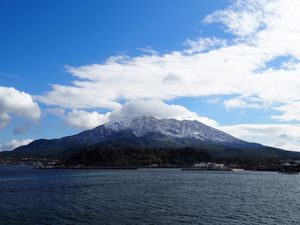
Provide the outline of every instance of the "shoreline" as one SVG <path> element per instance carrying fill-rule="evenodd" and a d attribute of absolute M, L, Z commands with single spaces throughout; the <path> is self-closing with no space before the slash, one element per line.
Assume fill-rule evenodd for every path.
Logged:
<path fill-rule="evenodd" d="M 282 174 L 287 174 L 296 175 L 300 173 L 300 171 L 298 170 L 285 170 L 281 168 L 234 168 L 236 167 L 230 168 L 231 167 L 223 168 L 197 168 L 189 166 L 177 166 L 173 165 L 167 166 L 158 166 L 154 167 L 148 166 L 80 166 L 82 165 L 74 166 L 67 166 L 45 165 L 22 164 L 21 164 L 0 164 L 0 166 L 28 166 L 34 168 L 32 169 L 45 170 L 49 170 L 53 169 L 62 170 L 114 170 L 139 170 L 146 169 L 144 170 L 169 169 L 175 169 L 188 172 L 240 172 L 244 171 L 263 172 L 276 172 Z"/>
<path fill-rule="evenodd" d="M 63 166 L 65 167 L 59 166 L 43 166 L 41 167 L 32 167 L 35 169 L 47 170 L 48 169 L 78 169 L 83 170 L 87 169 L 98 170 L 139 170 L 143 169 L 147 170 L 166 169 L 177 169 L 183 171 L 210 171 L 214 172 L 218 171 L 223 172 L 234 172 L 247 171 L 243 169 L 227 168 L 228 169 L 205 168 L 197 168 L 185 166 L 176 166 L 162 167 L 158 167 L 138 166 L 75 166 L 69 167 Z"/>
<path fill-rule="evenodd" d="M 50 166 L 42 167 L 35 167 L 33 166 L 34 169 L 45 170 L 57 169 L 76 170 L 128 170 L 147 170 L 168 169 L 175 169 L 180 170 L 184 172 L 242 172 L 246 171 L 257 172 L 276 172 L 281 174 L 296 175 L 300 173 L 297 171 L 292 171 L 272 170 L 268 170 L 248 169 L 235 168 L 219 169 L 215 169 L 209 168 L 207 169 L 203 168 L 183 167 L 179 167 L 175 166 L 169 167 L 153 167 L 133 166 L 86 166 L 82 167 L 82 166 L 78 167 L 74 166 L 74 167 L 55 167 Z"/>

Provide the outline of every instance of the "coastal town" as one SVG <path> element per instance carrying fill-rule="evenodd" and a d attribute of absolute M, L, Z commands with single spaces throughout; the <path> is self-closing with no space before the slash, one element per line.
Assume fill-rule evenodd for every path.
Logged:
<path fill-rule="evenodd" d="M 286 159 L 288 160 L 281 160 L 277 163 L 272 164 L 268 163 L 261 163 L 254 166 L 250 166 L 245 164 L 239 163 L 231 163 L 209 162 L 197 162 L 192 165 L 178 166 L 179 165 L 164 164 L 160 165 L 156 163 L 150 165 L 144 166 L 146 165 L 140 166 L 124 165 L 98 166 L 74 165 L 70 166 L 62 164 L 60 160 L 56 159 L 26 157 L 24 157 L 18 159 L 11 157 L 0 157 L 0 165 L 25 165 L 32 166 L 37 169 L 128 169 L 151 168 L 178 168 L 184 171 L 242 171 L 246 170 L 251 171 L 272 171 L 279 172 L 285 174 L 298 174 L 300 171 L 300 160 Z"/>

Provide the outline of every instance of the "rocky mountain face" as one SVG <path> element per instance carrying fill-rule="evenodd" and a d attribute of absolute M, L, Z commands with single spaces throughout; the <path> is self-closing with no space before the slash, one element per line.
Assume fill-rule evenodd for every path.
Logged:
<path fill-rule="evenodd" d="M 109 135 L 127 130 L 129 130 L 137 137 L 144 137 L 150 134 L 158 134 L 180 139 L 188 138 L 195 139 L 206 142 L 221 143 L 236 143 L 242 141 L 216 129 L 210 127 L 200 122 L 187 120 L 180 121 L 173 119 L 157 119 L 153 117 L 137 117 L 132 119 L 124 119 L 120 121 L 112 122 L 108 123 L 103 126 L 99 126 L 93 130 L 102 130 L 106 136 Z"/>

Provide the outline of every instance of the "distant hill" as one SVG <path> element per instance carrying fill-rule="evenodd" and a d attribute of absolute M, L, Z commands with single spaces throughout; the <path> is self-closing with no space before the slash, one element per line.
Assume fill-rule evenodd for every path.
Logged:
<path fill-rule="evenodd" d="M 136 118 L 125 119 L 118 121 L 113 121 L 90 130 L 85 131 L 75 135 L 51 140 L 42 139 L 34 141 L 27 145 L 19 147 L 9 153 L 1 153 L 13 156 L 52 157 L 68 159 L 76 154 L 77 160 L 79 156 L 86 157 L 93 157 L 98 154 L 89 154 L 86 152 L 110 150 L 113 153 L 116 150 L 130 150 L 135 151 L 149 149 L 147 150 L 180 149 L 189 147 L 199 151 L 204 151 L 214 158 L 221 159 L 235 158 L 242 159 L 251 159 L 260 160 L 272 158 L 300 158 L 300 153 L 283 150 L 264 146 L 260 144 L 246 142 L 197 121 L 184 120 L 180 121 L 173 119 L 159 119 L 152 117 L 134 117 Z"/>

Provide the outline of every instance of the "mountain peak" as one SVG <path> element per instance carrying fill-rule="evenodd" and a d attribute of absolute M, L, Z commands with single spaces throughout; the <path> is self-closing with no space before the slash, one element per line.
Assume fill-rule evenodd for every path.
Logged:
<path fill-rule="evenodd" d="M 117 120 L 108 122 L 107 124 L 100 126 L 94 129 L 105 129 L 107 133 L 116 133 L 121 132 L 126 130 L 130 130 L 137 137 L 142 137 L 146 136 L 150 134 L 159 134 L 176 138 L 186 138 L 195 139 L 203 141 L 219 143 L 227 143 L 240 142 L 240 140 L 234 137 L 223 132 L 208 126 L 198 121 L 194 120 L 178 120 L 169 118 L 167 119 L 161 119 L 150 116 L 140 116 L 136 117 L 127 117 Z"/>

